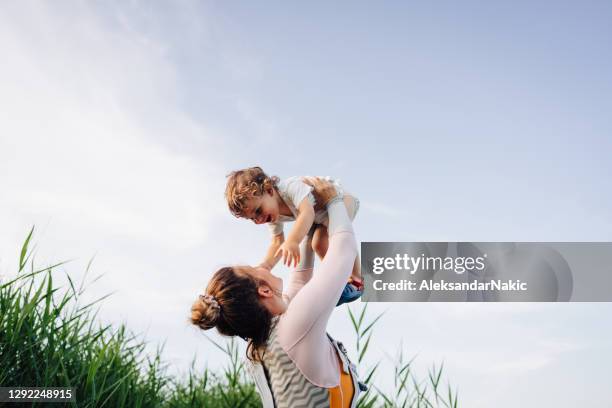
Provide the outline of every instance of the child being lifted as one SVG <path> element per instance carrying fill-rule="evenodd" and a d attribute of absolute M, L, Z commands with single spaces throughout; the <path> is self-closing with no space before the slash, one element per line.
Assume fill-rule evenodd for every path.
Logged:
<path fill-rule="evenodd" d="M 282 257 L 284 265 L 296 267 L 300 261 L 312 257 L 312 250 L 323 260 L 328 248 L 328 237 L 327 232 L 328 216 L 324 206 L 317 205 L 312 192 L 312 187 L 305 183 L 301 177 L 292 177 L 282 180 L 275 176 L 269 177 L 259 166 L 245 169 L 229 173 L 225 194 L 229 209 L 236 217 L 249 219 L 258 224 L 267 223 L 272 236 L 272 240 L 265 257 L 261 265 L 272 269 Z M 337 305 L 354 301 L 362 295 L 363 285 L 361 276 L 359 256 L 354 263 L 351 276 L 341 295 Z M 338 192 L 343 198 L 349 217 L 353 220 L 359 208 L 359 199 L 343 191 L 339 183 L 330 179 L 335 185 Z M 283 223 L 296 221 L 285 240 Z"/>

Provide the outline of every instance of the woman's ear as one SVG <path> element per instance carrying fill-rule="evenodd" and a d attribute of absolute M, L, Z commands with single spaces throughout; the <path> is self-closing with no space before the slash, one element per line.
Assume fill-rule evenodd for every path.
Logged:
<path fill-rule="evenodd" d="M 258 288 L 258 294 L 263 297 L 272 297 L 274 293 L 271 288 L 267 285 L 265 284 L 261 284 Z"/>

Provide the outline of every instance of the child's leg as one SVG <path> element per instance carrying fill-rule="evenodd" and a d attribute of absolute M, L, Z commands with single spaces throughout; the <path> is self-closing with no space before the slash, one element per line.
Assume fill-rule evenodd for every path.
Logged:
<path fill-rule="evenodd" d="M 323 259 L 328 249 L 329 242 L 327 228 L 325 225 L 316 225 L 312 240 L 312 248 L 314 252 L 318 255 L 320 259 Z"/>
<path fill-rule="evenodd" d="M 314 265 L 313 241 L 313 237 L 315 228 L 314 224 L 302 241 L 299 246 L 300 254 L 300 261 L 296 269 L 298 271 L 306 269 L 311 269 Z"/>
<path fill-rule="evenodd" d="M 355 260 L 352 271 L 351 278 L 359 282 L 362 282 L 361 270 L 360 265 L 360 258 L 359 254 L 358 254 Z"/>

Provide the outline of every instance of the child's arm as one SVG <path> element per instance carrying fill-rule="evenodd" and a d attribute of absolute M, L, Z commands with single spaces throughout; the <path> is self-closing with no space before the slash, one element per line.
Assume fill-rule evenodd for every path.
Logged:
<path fill-rule="evenodd" d="M 277 264 L 281 257 L 281 255 L 276 255 L 276 253 L 283 243 L 284 241 L 284 233 L 281 233 L 273 236 L 271 242 L 264 259 L 260 265 L 265 267 L 271 269 Z"/>
<path fill-rule="evenodd" d="M 288 266 L 296 266 L 300 259 L 300 255 L 299 244 L 307 234 L 314 222 L 315 214 L 314 208 L 307 196 L 301 202 L 298 207 L 298 214 L 295 223 L 288 236 L 286 241 L 279 247 L 274 256 L 282 256 L 284 264 Z"/>

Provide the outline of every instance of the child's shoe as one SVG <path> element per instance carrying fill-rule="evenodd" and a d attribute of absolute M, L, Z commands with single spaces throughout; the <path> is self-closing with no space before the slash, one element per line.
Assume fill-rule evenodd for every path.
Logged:
<path fill-rule="evenodd" d="M 341 305 L 345 303 L 349 303 L 354 301 L 361 297 L 363 293 L 363 283 L 359 281 L 355 280 L 351 278 L 351 280 L 346 284 L 344 289 L 340 297 L 336 306 Z"/>

